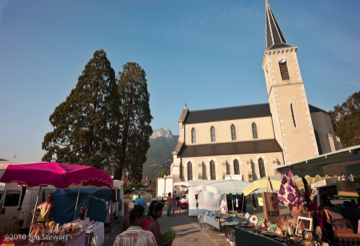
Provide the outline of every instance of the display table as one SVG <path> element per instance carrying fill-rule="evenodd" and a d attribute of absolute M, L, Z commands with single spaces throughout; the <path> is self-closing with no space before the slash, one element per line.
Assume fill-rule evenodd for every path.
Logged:
<path fill-rule="evenodd" d="M 223 226 L 234 226 L 239 224 L 239 221 L 227 222 L 220 223 L 218 222 L 213 218 L 209 216 L 205 215 L 199 215 L 198 218 L 200 222 L 200 217 L 202 217 L 202 226 L 204 223 L 209 224 L 216 228 L 216 229 L 220 230 L 220 225 Z"/>
<path fill-rule="evenodd" d="M 87 236 L 87 245 L 96 246 L 101 246 L 104 242 L 104 223 L 100 222 L 92 228 L 82 230 L 86 232 Z"/>
<path fill-rule="evenodd" d="M 79 235 L 74 238 L 67 241 L 62 242 L 58 244 L 54 244 L 57 246 L 86 246 L 86 234 L 85 232 L 81 232 Z"/>
<path fill-rule="evenodd" d="M 300 243 L 290 243 L 290 244 L 283 242 L 276 241 L 275 239 L 256 233 L 252 232 L 254 230 L 249 228 L 248 229 L 244 228 L 243 229 L 235 228 L 235 241 L 239 243 L 235 244 L 239 246 L 241 241 L 241 245 L 256 245 L 277 246 L 283 246 L 288 245 L 297 246 L 304 245 Z"/>
<path fill-rule="evenodd" d="M 104 242 L 104 223 L 102 222 L 97 222 L 93 224 L 90 223 L 89 218 L 84 219 L 86 220 L 77 220 L 71 223 L 76 227 L 80 227 L 82 232 L 86 232 L 86 236 L 87 240 L 86 241 L 86 245 L 97 246 L 101 246 Z M 85 227 L 83 226 L 90 224 L 90 227 Z"/>
<path fill-rule="evenodd" d="M 274 246 L 287 245 L 286 243 L 282 243 L 277 241 L 273 239 L 260 234 L 254 233 L 251 231 L 254 229 L 243 229 L 235 228 L 235 238 L 236 242 L 241 242 L 241 244 L 246 245 L 259 245 Z"/>

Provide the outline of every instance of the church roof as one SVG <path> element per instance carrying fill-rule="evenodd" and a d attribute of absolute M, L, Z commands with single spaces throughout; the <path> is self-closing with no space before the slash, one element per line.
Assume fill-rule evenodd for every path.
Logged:
<path fill-rule="evenodd" d="M 203 110 L 191 111 L 187 108 L 185 112 L 185 108 L 179 121 L 184 124 L 190 124 L 210 122 L 223 121 L 239 119 L 256 118 L 263 117 L 267 117 L 271 116 L 270 106 L 267 102 L 266 104 L 262 104 L 241 106 L 222 108 Z M 327 113 L 327 112 L 319 108 L 309 105 L 310 113 L 321 111 Z"/>
<path fill-rule="evenodd" d="M 327 112 L 324 110 L 316 107 L 309 104 L 309 107 L 310 113 L 317 112 L 325 112 L 323 113 L 329 114 L 329 112 Z"/>
<path fill-rule="evenodd" d="M 292 45 L 287 44 L 285 39 L 279 26 L 274 15 L 268 2 L 268 0 L 266 0 L 265 23 L 266 21 L 266 49 L 268 50 L 282 48 L 288 47 L 292 47 Z"/>
<path fill-rule="evenodd" d="M 186 118 L 183 122 L 185 124 L 189 124 L 207 122 L 221 121 L 238 119 L 253 118 L 271 116 L 270 108 L 268 103 L 266 104 L 250 105 L 233 107 L 213 109 L 193 111 L 189 111 Z"/>
<path fill-rule="evenodd" d="M 178 157 L 184 157 L 182 158 L 189 157 L 207 156 L 226 155 L 237 155 L 244 154 L 263 153 L 278 152 L 282 152 L 282 149 L 278 143 L 275 139 L 269 139 L 265 140 L 258 140 L 238 142 L 222 143 L 209 144 L 197 145 L 189 145 L 191 146 L 184 145 L 179 152 Z"/>

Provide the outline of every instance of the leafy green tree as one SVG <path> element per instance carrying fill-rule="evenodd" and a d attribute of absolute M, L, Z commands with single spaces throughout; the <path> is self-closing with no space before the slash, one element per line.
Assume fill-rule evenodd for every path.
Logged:
<path fill-rule="evenodd" d="M 157 178 L 163 178 L 164 176 L 165 174 L 166 176 L 166 170 L 164 169 L 162 169 L 155 177 L 152 181 L 151 184 L 152 192 L 153 190 L 156 194 L 157 181 Z"/>
<path fill-rule="evenodd" d="M 335 133 L 340 139 L 341 143 L 344 148 L 360 144 L 360 91 L 351 95 L 342 105 L 338 105 L 334 107 L 334 111 L 330 111 L 330 116 Z"/>
<path fill-rule="evenodd" d="M 119 143 L 119 138 L 122 115 L 120 109 L 120 99 L 118 94 L 115 73 L 103 50 L 98 50 L 94 54 L 92 59 L 88 62 L 79 78 L 76 87 L 71 92 L 64 102 L 57 106 L 49 119 L 54 129 L 45 135 L 42 147 L 46 152 L 42 159 L 44 161 L 52 161 L 92 166 L 102 169 L 106 169 L 113 161 L 113 154 Z"/>
<path fill-rule="evenodd" d="M 118 74 L 118 92 L 121 100 L 122 126 L 120 132 L 120 143 L 114 154 L 116 155 L 114 179 L 120 179 L 123 172 L 127 172 L 131 180 L 141 181 L 143 164 L 146 162 L 146 153 L 150 146 L 149 142 L 149 138 L 152 133 L 152 129 L 150 125 L 152 117 L 150 112 L 149 101 L 150 96 L 147 87 L 147 83 L 145 71 L 136 63 L 132 62 L 127 62 L 123 67 L 123 71 Z"/>

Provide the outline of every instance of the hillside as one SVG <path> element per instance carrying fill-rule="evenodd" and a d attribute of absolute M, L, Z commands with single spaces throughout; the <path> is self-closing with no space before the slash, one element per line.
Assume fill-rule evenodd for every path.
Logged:
<path fill-rule="evenodd" d="M 163 169 L 168 170 L 172 161 L 172 153 L 174 150 L 177 143 L 178 136 L 174 136 L 171 138 L 159 137 L 154 139 L 150 139 L 150 147 L 147 153 L 147 160 L 143 166 L 143 176 L 147 176 L 151 180 Z"/>

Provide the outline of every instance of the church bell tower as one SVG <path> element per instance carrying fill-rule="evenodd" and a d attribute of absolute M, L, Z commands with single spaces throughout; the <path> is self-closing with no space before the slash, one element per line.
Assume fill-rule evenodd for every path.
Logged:
<path fill-rule="evenodd" d="M 269 102 L 275 134 L 275 137 L 283 150 L 284 160 L 285 164 L 289 164 L 309 158 L 317 156 L 319 154 L 316 141 L 308 103 L 296 53 L 299 47 L 287 44 L 273 13 L 267 0 L 266 1 L 266 9 L 265 13 L 266 23 L 266 48 L 263 55 L 262 62 L 262 68 L 264 71 L 266 82 Z"/>

